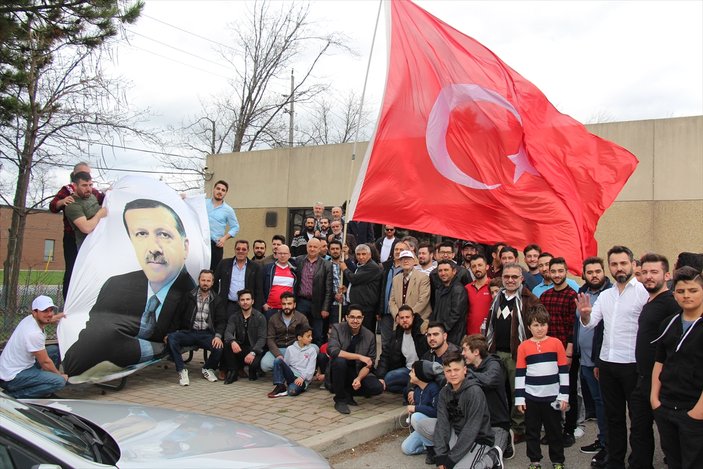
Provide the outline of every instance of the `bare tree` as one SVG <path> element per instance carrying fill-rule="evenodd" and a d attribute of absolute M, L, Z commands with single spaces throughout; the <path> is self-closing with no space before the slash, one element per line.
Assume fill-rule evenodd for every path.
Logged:
<path fill-rule="evenodd" d="M 343 100 L 336 100 L 337 104 L 333 104 L 327 95 L 319 97 L 312 103 L 308 118 L 299 131 L 301 144 L 306 145 L 317 145 L 354 142 L 356 136 L 357 126 L 359 122 L 359 141 L 368 139 L 372 122 L 368 106 L 363 106 L 361 101 L 354 91 L 350 91 Z"/>
<path fill-rule="evenodd" d="M 293 100 L 296 106 L 308 102 L 328 88 L 325 84 L 313 83 L 313 71 L 324 56 L 338 50 L 352 53 L 345 45 L 345 38 L 337 34 L 316 34 L 310 21 L 308 7 L 290 3 L 274 11 L 270 2 L 255 2 L 242 22 L 233 25 L 233 48 L 220 47 L 217 52 L 233 67 L 233 77 L 227 92 L 202 104 L 202 112 L 186 120 L 180 129 L 172 129 L 189 140 L 187 148 L 202 155 L 244 151 L 261 148 L 287 145 L 288 123 L 283 114 Z M 184 161 L 168 161 L 171 167 L 192 169 L 199 164 L 202 170 L 202 159 L 188 166 Z M 296 68 L 295 81 L 292 96 L 289 78 L 292 68 Z M 277 8 L 282 5 L 273 3 Z"/>
<path fill-rule="evenodd" d="M 0 128 L 0 163 L 3 168 L 3 177 L 14 179 L 14 197 L 1 193 L 0 198 L 14 210 L 7 244 L 7 256 L 4 264 L 3 303 L 9 312 L 15 311 L 17 304 L 17 288 L 27 216 L 43 196 L 32 205 L 27 205 L 32 179 L 41 180 L 41 168 L 60 164 L 68 152 L 83 155 L 86 139 L 104 139 L 115 133 L 145 135 L 136 128 L 141 114 L 130 111 L 118 82 L 103 76 L 100 66 L 100 53 L 116 35 L 121 24 L 136 21 L 144 5 L 139 1 L 133 3 L 123 0 L 93 2 L 77 0 L 73 1 L 39 2 L 13 2 L 16 7 L 0 11 L 3 21 L 13 26 L 11 33 L 1 44 L 3 86 L 1 90 L 5 125 Z"/>

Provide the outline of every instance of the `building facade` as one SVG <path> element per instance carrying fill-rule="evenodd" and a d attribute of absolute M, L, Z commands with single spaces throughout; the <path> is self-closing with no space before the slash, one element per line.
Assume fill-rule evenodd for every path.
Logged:
<path fill-rule="evenodd" d="M 27 220 L 24 237 L 24 242 L 20 267 L 23 270 L 64 271 L 63 242 L 63 227 L 62 214 L 55 214 L 45 210 L 33 210 L 27 216 Z M 7 206 L 0 206 L 0 269 L 4 264 L 7 254 L 7 245 L 12 216 L 12 209 Z"/>
<path fill-rule="evenodd" d="M 677 118 L 607 123 L 586 126 L 589 131 L 628 149 L 639 159 L 639 164 L 615 202 L 601 218 L 596 234 L 601 257 L 613 244 L 628 244 L 638 256 L 649 251 L 666 254 L 673 262 L 680 251 L 703 252 L 703 116 Z M 208 172 L 207 190 L 209 194 L 215 181 L 222 179 L 228 181 L 230 186 L 226 201 L 236 209 L 241 228 L 238 237 L 251 241 L 260 238 L 269 242 L 272 235 L 279 233 L 289 236 L 293 229 L 291 220 L 303 210 L 309 210 L 315 201 L 321 201 L 327 206 L 341 205 L 350 194 L 369 143 L 357 143 L 356 158 L 352 160 L 352 144 L 286 148 L 209 156 L 207 160 Z M 227 243 L 225 255 L 233 255 L 234 243 Z"/>

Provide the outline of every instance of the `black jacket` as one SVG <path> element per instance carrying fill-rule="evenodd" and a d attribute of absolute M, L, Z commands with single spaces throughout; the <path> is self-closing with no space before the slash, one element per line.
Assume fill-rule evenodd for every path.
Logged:
<path fill-rule="evenodd" d="M 263 293 L 263 270 L 260 264 L 249 259 L 247 259 L 245 275 L 245 288 L 253 291 L 254 309 L 260 310 L 266 299 Z M 228 301 L 233 265 L 236 258 L 225 258 L 218 264 L 214 273 L 215 282 L 213 288 L 218 292 L 220 297 L 226 302 Z"/>
<path fill-rule="evenodd" d="M 491 418 L 491 427 L 500 427 L 506 430 L 510 430 L 510 411 L 511 407 L 508 402 L 506 387 L 506 373 L 503 365 L 499 357 L 495 354 L 491 354 L 486 357 L 477 368 L 471 365 L 468 368 L 468 379 L 476 381 L 482 389 L 485 395 Z"/>
<path fill-rule="evenodd" d="M 462 284 L 458 277 L 454 277 L 449 286 L 443 284 L 436 290 L 436 299 L 430 319 L 432 321 L 442 322 L 447 332 L 447 340 L 455 345 L 459 346 L 466 330 L 466 317 L 468 306 L 468 298 L 466 290 Z"/>
<path fill-rule="evenodd" d="M 344 277 L 350 284 L 349 302 L 353 304 L 357 304 L 361 306 L 364 314 L 376 314 L 378 310 L 379 292 L 382 276 L 382 272 L 377 263 L 370 259 L 367 263 L 362 266 L 357 266 L 355 273 L 348 269 L 344 271 Z"/>
<path fill-rule="evenodd" d="M 316 319 L 321 319 L 321 311 L 330 311 L 332 301 L 334 297 L 332 290 L 333 282 L 331 263 L 319 256 L 314 268 L 312 291 L 312 317 Z M 295 285 L 294 291 L 296 298 L 300 298 L 300 290 L 302 282 L 303 265 L 308 255 L 303 255 L 296 258 L 294 262 L 298 275 L 298 281 Z"/>
<path fill-rule="evenodd" d="M 491 428 L 490 415 L 484 394 L 475 380 L 464 380 L 461 384 L 460 388 L 455 392 L 449 383 L 441 389 L 437 407 L 437 420 L 435 428 L 434 439 L 437 465 L 443 465 L 450 469 L 454 467 L 471 449 L 475 443 L 486 445 L 490 447 L 494 445 L 494 434 Z M 453 432 L 458 436 L 454 445 L 450 448 L 450 440 Z"/>
<path fill-rule="evenodd" d="M 262 354 L 266 345 L 267 333 L 267 324 L 265 316 L 256 309 L 252 309 L 247 330 L 247 334 L 251 350 L 258 355 Z M 230 316 L 225 331 L 224 338 L 224 342 L 228 344 L 233 341 L 237 342 L 240 346 L 245 342 L 245 335 L 244 318 L 240 309 Z"/>
<path fill-rule="evenodd" d="M 406 359 L 402 352 L 402 345 L 404 330 L 400 327 L 396 327 L 394 334 L 388 346 L 382 349 L 381 356 L 378 363 L 376 374 L 378 378 L 383 378 L 388 371 L 406 367 Z M 423 356 L 429 347 L 425 336 L 421 331 L 421 327 L 423 322 L 422 318 L 419 314 L 414 313 L 411 333 L 418 358 Z"/>
<path fill-rule="evenodd" d="M 376 239 L 374 243 L 379 254 L 380 255 L 381 253 L 385 236 L 381 236 L 380 238 Z M 395 237 L 390 249 L 390 253 L 388 259 L 393 260 L 393 255 L 395 246 L 400 240 L 399 238 Z"/>
<path fill-rule="evenodd" d="M 659 398 L 663 406 L 669 409 L 679 408 L 685 410 L 689 410 L 695 406 L 703 391 L 703 369 L 701 365 L 703 361 L 703 318 L 698 318 L 684 335 L 681 314 L 674 316 L 668 320 L 664 331 L 657 340 L 656 362 L 662 363 L 662 370 L 660 375 L 661 387 Z"/>
<path fill-rule="evenodd" d="M 214 333 L 216 337 L 223 339 L 227 323 L 226 302 L 211 290 L 210 294 L 208 322 L 209 329 Z M 184 295 L 179 305 L 178 315 L 182 319 L 178 330 L 192 330 L 197 310 L 197 295 L 200 293 L 197 287 Z"/>
<path fill-rule="evenodd" d="M 328 389 L 332 389 L 331 378 L 332 378 L 331 369 L 332 361 L 338 357 L 341 351 L 348 351 L 351 344 L 352 336 L 349 324 L 344 322 L 334 324 L 330 327 L 330 331 L 327 352 L 330 358 L 325 373 L 325 383 Z M 376 334 L 362 326 L 359 333 L 360 337 L 356 347 L 355 353 L 368 357 L 375 362 L 376 354 Z M 358 373 L 360 369 L 366 366 L 363 362 L 355 361 L 355 372 Z M 374 373 L 373 366 L 370 373 Z"/>
<path fill-rule="evenodd" d="M 431 292 L 430 303 L 433 309 L 434 309 L 436 302 L 436 294 L 438 290 L 442 285 L 442 282 L 439 278 L 437 269 L 434 269 L 429 275 L 432 289 Z M 456 277 L 464 287 L 465 286 L 473 281 L 470 273 L 462 264 L 452 261 L 456 267 L 455 279 Z"/>

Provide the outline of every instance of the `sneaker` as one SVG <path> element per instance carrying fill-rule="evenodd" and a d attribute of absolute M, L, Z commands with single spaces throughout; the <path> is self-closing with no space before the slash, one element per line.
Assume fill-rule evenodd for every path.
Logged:
<path fill-rule="evenodd" d="M 493 469 L 504 469 L 503 460 L 503 454 L 502 449 L 498 446 L 494 446 L 487 452 L 493 463 Z"/>
<path fill-rule="evenodd" d="M 285 385 L 281 384 L 276 384 L 272 391 L 268 393 L 268 397 L 270 398 L 274 398 L 284 396 L 282 395 L 287 395 L 287 390 Z"/>
<path fill-rule="evenodd" d="M 531 462 L 528 467 L 528 469 L 541 469 L 541 464 L 538 462 Z"/>
<path fill-rule="evenodd" d="M 202 370 L 202 374 L 204 378 L 211 382 L 216 382 L 218 379 L 216 373 L 211 369 L 207 369 L 203 368 Z"/>
<path fill-rule="evenodd" d="M 563 463 L 553 463 L 552 466 L 553 469 L 565 469 L 565 467 Z"/>
<path fill-rule="evenodd" d="M 568 448 L 574 445 L 575 443 L 575 437 L 573 433 L 570 433 L 564 432 L 562 438 L 563 442 L 563 446 L 564 448 Z"/>
<path fill-rule="evenodd" d="M 608 459 L 608 454 L 606 448 L 602 448 L 591 460 L 591 466 L 600 468 L 602 467 L 606 467 Z"/>
<path fill-rule="evenodd" d="M 179 379 L 179 384 L 182 386 L 187 386 L 189 385 L 189 381 L 188 370 L 184 369 L 179 372 L 178 371 Z"/>
<path fill-rule="evenodd" d="M 515 450 L 514 433 L 512 429 L 509 432 L 509 439 L 508 444 L 504 452 L 503 453 L 503 459 L 505 460 L 509 460 L 513 458 L 515 454 Z"/>
<path fill-rule="evenodd" d="M 580 451 L 581 453 L 590 454 L 595 454 L 599 452 L 602 448 L 601 444 L 600 444 L 599 440 L 596 440 L 595 442 L 589 445 L 580 447 Z"/>

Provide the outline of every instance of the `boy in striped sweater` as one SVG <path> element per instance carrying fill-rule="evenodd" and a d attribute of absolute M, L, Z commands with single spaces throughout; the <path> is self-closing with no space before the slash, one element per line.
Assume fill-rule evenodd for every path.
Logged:
<path fill-rule="evenodd" d="M 541 469 L 540 429 L 544 425 L 549 447 L 549 454 L 553 469 L 563 469 L 565 460 L 561 424 L 561 412 L 567 411 L 569 392 L 569 369 L 565 350 L 560 340 L 547 335 L 549 319 L 549 315 L 543 305 L 539 304 L 530 308 L 528 312 L 528 323 L 532 337 L 522 342 L 517 351 L 515 393 L 515 405 L 520 412 L 525 414 L 527 456 L 530 460 L 529 469 Z"/>

